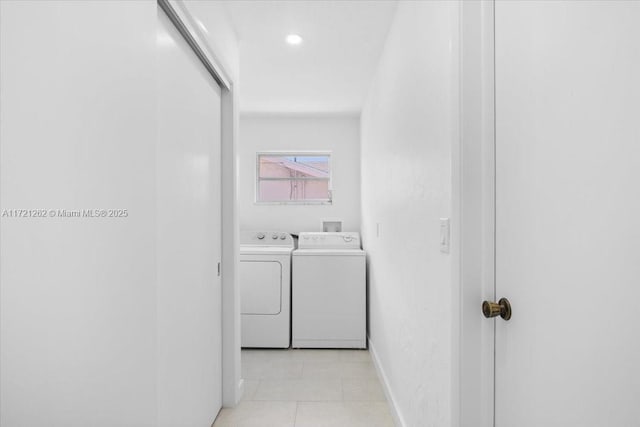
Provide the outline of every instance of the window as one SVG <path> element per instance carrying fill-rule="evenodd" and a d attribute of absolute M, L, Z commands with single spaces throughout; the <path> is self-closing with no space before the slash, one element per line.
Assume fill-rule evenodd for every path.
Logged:
<path fill-rule="evenodd" d="M 331 204 L 331 184 L 330 153 L 257 153 L 257 179 L 256 202 L 295 204 L 314 203 Z"/>

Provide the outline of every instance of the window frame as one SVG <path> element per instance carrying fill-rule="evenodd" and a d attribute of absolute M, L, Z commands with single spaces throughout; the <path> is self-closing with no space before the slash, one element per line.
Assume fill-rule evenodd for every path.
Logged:
<path fill-rule="evenodd" d="M 255 161 L 254 198 L 254 205 L 333 205 L 333 176 L 332 151 L 313 151 L 260 151 L 256 152 Z M 314 199 L 300 200 L 278 201 L 259 201 L 260 182 L 263 181 L 319 181 L 326 180 L 322 178 L 260 178 L 260 158 L 263 156 L 286 157 L 301 157 L 324 156 L 328 157 L 328 163 L 329 169 L 327 181 L 328 181 L 328 199 Z"/>

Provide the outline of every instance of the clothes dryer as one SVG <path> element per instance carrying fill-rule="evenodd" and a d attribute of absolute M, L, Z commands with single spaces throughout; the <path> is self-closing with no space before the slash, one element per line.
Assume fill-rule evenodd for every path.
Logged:
<path fill-rule="evenodd" d="M 241 347 L 289 348 L 290 343 L 291 252 L 294 248 L 293 238 L 290 234 L 282 232 L 267 232 L 245 231 L 240 234 L 240 251 L 239 284 L 241 296 Z"/>

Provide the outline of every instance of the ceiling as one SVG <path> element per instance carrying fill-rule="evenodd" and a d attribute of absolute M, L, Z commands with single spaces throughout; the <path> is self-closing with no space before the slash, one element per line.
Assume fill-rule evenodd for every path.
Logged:
<path fill-rule="evenodd" d="M 240 42 L 240 110 L 244 113 L 356 113 L 361 111 L 372 78 L 397 6 L 396 1 L 376 0 L 332 0 L 254 1 L 231 0 L 226 2 Z M 284 38 L 291 33 L 299 34 L 303 39 L 303 44 L 296 46 L 288 45 Z"/>

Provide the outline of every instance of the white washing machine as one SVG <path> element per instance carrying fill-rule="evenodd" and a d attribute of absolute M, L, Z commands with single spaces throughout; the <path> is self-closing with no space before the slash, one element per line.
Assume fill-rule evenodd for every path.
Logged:
<path fill-rule="evenodd" d="M 361 249 L 359 232 L 307 232 L 299 234 L 298 249 L 293 252 L 292 261 L 292 348 L 366 348 L 366 261 L 365 252 Z"/>
<path fill-rule="evenodd" d="M 261 232 L 248 231 L 240 233 L 240 252 L 239 283 L 241 294 L 241 347 L 289 348 L 290 344 L 291 253 L 294 248 L 293 238 L 290 234 L 281 232 Z"/>

